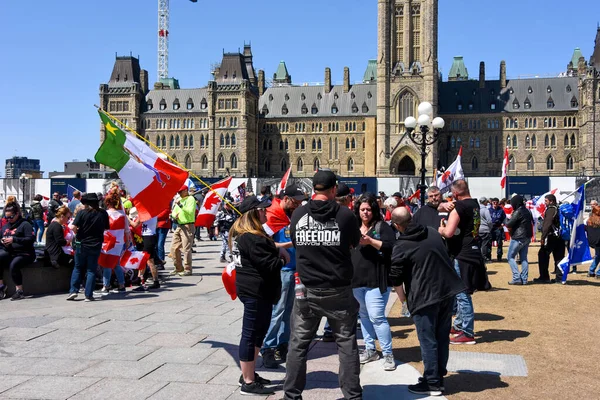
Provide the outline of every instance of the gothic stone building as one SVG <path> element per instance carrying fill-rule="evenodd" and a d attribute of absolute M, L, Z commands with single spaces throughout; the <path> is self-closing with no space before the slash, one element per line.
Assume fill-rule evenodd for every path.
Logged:
<path fill-rule="evenodd" d="M 403 122 L 408 115 L 417 116 L 417 105 L 423 101 L 431 101 L 437 114 L 447 121 L 438 143 L 429 149 L 426 165 L 428 170 L 451 163 L 462 145 L 463 149 L 463 167 L 467 176 L 499 176 L 505 148 L 509 151 L 511 175 L 594 175 L 600 161 L 600 119 L 598 114 L 600 55 L 600 27 L 597 33 L 594 52 L 588 61 L 576 48 L 565 74 L 553 78 L 507 79 L 505 62 L 501 63 L 499 80 L 485 80 L 485 65 L 481 62 L 478 80 L 470 79 L 462 57 L 456 57 L 445 82 L 438 69 L 438 0 L 378 0 L 378 35 L 377 60 L 369 60 L 361 83 L 352 83 L 349 69 L 345 67 L 343 85 L 333 85 L 330 68 L 325 68 L 324 85 L 295 85 L 284 62 L 280 63 L 272 79 L 268 83 L 263 70 L 255 72 L 251 47 L 245 44 L 243 53 L 225 53 L 206 88 L 180 89 L 177 79 L 158 81 L 150 91 L 147 75 L 135 57 L 117 57 L 109 82 L 100 86 L 100 105 L 198 175 L 203 177 L 234 176 L 281 176 L 291 165 L 294 177 L 311 176 L 316 168 L 329 168 L 344 176 L 389 176 L 418 174 L 419 152 L 406 135 Z M 101 126 L 101 141 L 105 133 Z"/>

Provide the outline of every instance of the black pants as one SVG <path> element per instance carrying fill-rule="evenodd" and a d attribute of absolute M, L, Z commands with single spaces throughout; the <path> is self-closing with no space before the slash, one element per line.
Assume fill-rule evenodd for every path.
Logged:
<path fill-rule="evenodd" d="M 359 376 L 360 368 L 356 335 L 357 317 L 359 305 L 354 296 L 351 287 L 320 289 L 307 289 L 307 300 L 295 299 L 291 319 L 291 335 L 287 358 L 287 372 L 284 387 L 284 400 L 300 400 L 306 384 L 307 358 L 308 349 L 315 335 L 322 317 L 327 317 L 334 335 L 338 350 L 340 366 L 339 371 L 339 384 L 345 399 L 362 399 L 362 389 Z"/>
<path fill-rule="evenodd" d="M 493 228 L 491 233 L 492 235 L 492 240 L 497 242 L 497 258 L 502 258 L 503 252 L 503 243 L 505 235 L 503 228 L 502 229 L 502 226 L 497 228 Z M 490 255 L 491 253 L 491 248 L 490 250 Z"/>
<path fill-rule="evenodd" d="M 13 281 L 15 285 L 21 286 L 23 283 L 21 268 L 35 261 L 35 257 L 29 255 L 23 254 L 14 255 L 10 253 L 4 249 L 0 249 L 0 269 L 9 268 L 11 275 Z"/>
<path fill-rule="evenodd" d="M 244 304 L 244 309 L 242 327 L 242 333 L 239 348 L 239 355 L 240 361 L 249 362 L 254 361 L 255 357 L 255 347 L 262 347 L 263 342 L 269 327 L 272 313 L 273 304 L 264 300 L 247 297 L 240 297 L 240 301 Z"/>
<path fill-rule="evenodd" d="M 447 373 L 447 364 L 449 356 L 449 337 L 451 325 L 454 297 L 439 303 L 424 308 L 411 315 L 415 324 L 421 350 L 424 367 L 424 377 L 428 384 L 433 387 L 438 387 L 443 386 L 443 378 Z"/>
<path fill-rule="evenodd" d="M 540 279 L 545 280 L 550 280 L 549 271 L 550 254 L 553 256 L 556 275 L 556 280 L 562 279 L 562 272 L 558 266 L 558 263 L 565 257 L 565 247 L 564 240 L 558 237 L 550 236 L 546 238 L 546 243 L 541 246 L 538 255 L 538 260 Z"/>
<path fill-rule="evenodd" d="M 480 233 L 479 235 L 481 243 L 481 248 L 482 256 L 487 260 L 491 259 L 492 243 L 492 237 L 491 233 Z"/>

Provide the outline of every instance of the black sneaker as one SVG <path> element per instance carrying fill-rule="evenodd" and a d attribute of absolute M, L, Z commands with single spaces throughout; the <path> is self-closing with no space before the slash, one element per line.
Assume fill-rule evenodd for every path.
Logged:
<path fill-rule="evenodd" d="M 156 281 L 153 281 L 152 285 L 148 286 L 148 289 L 158 289 L 160 288 L 160 284 L 158 280 L 154 280 Z"/>
<path fill-rule="evenodd" d="M 552 283 L 550 279 L 548 279 L 534 278 L 533 281 L 534 284 L 548 284 Z"/>
<path fill-rule="evenodd" d="M 0 300 L 5 298 L 6 296 L 6 292 L 8 288 L 7 285 L 2 284 L 4 285 L 0 286 Z"/>
<path fill-rule="evenodd" d="M 275 360 L 279 362 L 285 362 L 287 357 L 288 349 L 287 343 L 286 345 L 282 345 L 275 350 Z"/>
<path fill-rule="evenodd" d="M 426 395 L 433 396 L 442 396 L 442 391 L 440 387 L 431 386 L 424 380 L 420 379 L 418 383 L 414 385 L 408 385 L 408 391 L 414 394 Z"/>
<path fill-rule="evenodd" d="M 139 286 L 134 289 L 131 290 L 134 292 L 145 292 L 147 290 L 146 286 L 142 284 L 142 285 Z"/>
<path fill-rule="evenodd" d="M 590 277 L 596 277 L 596 275 L 597 274 L 593 273 L 588 272 L 587 276 Z M 1 297 L 1 293 L 0 295 Z"/>
<path fill-rule="evenodd" d="M 271 383 L 271 381 L 267 379 L 260 377 L 256 372 L 255 374 L 254 381 L 259 383 L 263 385 L 270 385 Z M 238 381 L 239 386 L 243 386 L 244 382 L 243 375 L 240 375 L 239 382 Z"/>
<path fill-rule="evenodd" d="M 264 387 L 264 385 L 256 381 L 249 384 L 244 382 L 239 392 L 243 395 L 258 395 L 267 396 L 275 394 L 274 390 Z"/>
<path fill-rule="evenodd" d="M 275 353 L 274 349 L 266 349 L 262 354 L 263 362 L 263 366 L 268 369 L 277 369 L 279 368 L 279 364 L 275 359 Z"/>
<path fill-rule="evenodd" d="M 22 290 L 17 290 L 13 295 L 11 298 L 11 301 L 20 300 L 25 298 L 24 294 Z"/>

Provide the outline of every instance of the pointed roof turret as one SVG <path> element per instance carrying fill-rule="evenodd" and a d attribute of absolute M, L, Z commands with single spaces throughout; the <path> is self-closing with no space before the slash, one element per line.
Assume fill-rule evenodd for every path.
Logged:
<path fill-rule="evenodd" d="M 597 70 L 600 66 L 600 24 L 597 29 L 597 34 L 595 40 L 595 44 L 593 53 L 590 59 L 590 65 L 596 66 Z"/>
<path fill-rule="evenodd" d="M 468 72 L 466 67 L 464 63 L 463 56 L 455 56 L 448 76 L 448 80 L 451 81 L 468 80 Z"/>
<path fill-rule="evenodd" d="M 578 64 L 580 56 L 581 57 L 583 57 L 583 55 L 580 48 L 578 47 L 577 46 L 574 50 L 571 61 L 572 65 L 576 68 Z"/>
<path fill-rule="evenodd" d="M 279 64 L 276 72 L 273 77 L 273 83 L 278 84 L 291 84 L 292 82 L 291 77 L 288 72 L 285 62 L 282 60 Z"/>
<path fill-rule="evenodd" d="M 377 60 L 375 59 L 370 59 L 372 60 L 368 60 L 368 64 L 365 72 L 363 78 L 363 83 L 369 83 L 376 82 L 377 80 Z"/>

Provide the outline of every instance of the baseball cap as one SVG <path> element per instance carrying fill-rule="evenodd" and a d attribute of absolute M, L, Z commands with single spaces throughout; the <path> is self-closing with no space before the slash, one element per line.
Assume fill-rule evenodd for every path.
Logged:
<path fill-rule="evenodd" d="M 293 183 L 289 185 L 281 192 L 280 197 L 283 198 L 283 196 L 287 196 L 296 200 L 303 200 L 305 199 L 305 195 L 303 191 L 294 183 Z"/>
<path fill-rule="evenodd" d="M 344 183 L 339 183 L 337 189 L 336 193 L 336 197 L 341 197 L 346 196 L 350 194 L 350 190 L 348 186 Z"/>
<path fill-rule="evenodd" d="M 489 200 L 485 197 L 480 197 L 479 200 L 480 203 L 484 203 L 488 201 Z"/>
<path fill-rule="evenodd" d="M 337 181 L 336 175 L 332 171 L 324 170 L 318 170 L 313 178 L 313 188 L 317 190 L 326 190 L 331 188 L 335 186 Z"/>
<path fill-rule="evenodd" d="M 402 198 L 403 197 L 401 193 L 400 192 L 396 192 L 390 197 L 398 197 Z"/>
<path fill-rule="evenodd" d="M 239 211 L 243 214 L 249 211 L 259 208 L 268 208 L 271 204 L 270 199 L 266 198 L 262 200 L 258 200 L 257 196 L 247 196 L 238 207 L 238 211 Z"/>

